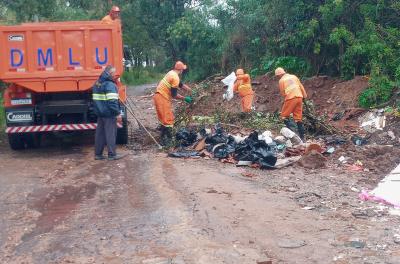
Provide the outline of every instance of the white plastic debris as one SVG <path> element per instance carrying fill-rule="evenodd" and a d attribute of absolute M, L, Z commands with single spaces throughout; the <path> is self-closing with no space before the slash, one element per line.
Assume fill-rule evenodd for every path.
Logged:
<path fill-rule="evenodd" d="M 277 143 L 282 144 L 284 144 L 286 142 L 286 138 L 283 136 L 278 136 L 274 139 Z"/>
<path fill-rule="evenodd" d="M 280 132 L 282 135 L 289 139 L 291 139 L 292 143 L 297 144 L 303 144 L 303 142 L 298 135 L 288 128 L 287 127 L 283 127 Z"/>
<path fill-rule="evenodd" d="M 253 162 L 251 161 L 239 161 L 236 166 L 251 166 Z"/>
<path fill-rule="evenodd" d="M 271 131 L 265 131 L 264 133 L 258 136 L 258 139 L 266 142 L 266 144 L 271 144 L 273 141 L 272 137 L 274 136 L 272 135 Z"/>
<path fill-rule="evenodd" d="M 247 137 L 243 137 L 239 135 L 231 135 L 234 139 L 235 143 L 238 144 L 244 141 Z"/>
<path fill-rule="evenodd" d="M 283 136 L 290 139 L 294 137 L 296 135 L 293 131 L 286 127 L 283 127 L 280 132 Z"/>
<path fill-rule="evenodd" d="M 371 200 L 393 205 L 397 208 L 400 208 L 400 191 L 399 193 L 400 185 L 400 163 L 392 172 L 381 181 L 375 189 L 368 193 L 368 192 L 364 191 L 360 194 L 360 198 L 364 200 Z"/>
<path fill-rule="evenodd" d="M 361 127 L 366 131 L 372 133 L 376 131 L 377 130 L 383 130 L 383 129 L 386 125 L 386 116 L 384 116 L 384 111 L 382 108 L 381 110 L 377 110 L 369 112 L 360 118 Z"/>
<path fill-rule="evenodd" d="M 338 160 L 343 163 L 347 163 L 347 162 L 349 159 L 349 157 L 347 157 L 341 156 Z"/>
<path fill-rule="evenodd" d="M 236 80 L 236 76 L 234 72 L 231 73 L 231 74 L 222 80 L 223 83 L 229 87 L 225 93 L 224 92 L 223 99 L 229 101 L 234 97 L 234 93 L 233 89 L 234 87 L 234 83 Z"/>

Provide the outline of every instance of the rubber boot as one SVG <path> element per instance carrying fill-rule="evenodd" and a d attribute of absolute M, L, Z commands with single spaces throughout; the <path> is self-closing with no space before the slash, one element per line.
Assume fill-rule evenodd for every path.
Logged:
<path fill-rule="evenodd" d="M 302 122 L 297 122 L 298 131 L 300 139 L 304 141 L 305 139 L 305 131 L 304 126 Z"/>
<path fill-rule="evenodd" d="M 166 139 L 166 146 L 172 146 L 172 129 L 173 131 L 172 127 L 166 127 L 166 131 L 165 129 L 166 133 L 165 131 L 166 135 L 165 137 Z"/>
<path fill-rule="evenodd" d="M 165 146 L 167 142 L 167 137 L 166 139 L 167 135 L 166 136 L 167 132 L 167 128 L 165 126 L 161 125 L 159 129 L 161 133 L 160 132 L 161 145 L 164 146 Z"/>
<path fill-rule="evenodd" d="M 164 147 L 168 147 L 169 146 L 172 144 L 172 128 L 170 127 L 161 126 L 160 131 L 161 129 L 161 143 Z"/>
<path fill-rule="evenodd" d="M 290 120 L 288 119 L 284 119 L 284 123 L 287 128 L 292 129 L 291 126 L 292 128 Z"/>

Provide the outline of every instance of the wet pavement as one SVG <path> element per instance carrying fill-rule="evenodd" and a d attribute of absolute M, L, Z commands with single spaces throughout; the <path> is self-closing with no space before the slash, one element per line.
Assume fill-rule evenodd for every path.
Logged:
<path fill-rule="evenodd" d="M 213 160 L 194 159 L 188 160 L 167 158 L 165 153 L 150 149 L 143 151 L 134 151 L 120 147 L 119 152 L 129 154 L 124 159 L 116 161 L 94 161 L 91 135 L 85 139 L 79 138 L 62 143 L 47 143 L 42 149 L 19 152 L 12 152 L 4 143 L 0 144 L 0 263 L 142 263 L 146 264 L 189 263 L 245 263 L 323 263 L 400 263 L 400 247 L 396 238 L 400 234 L 399 217 L 388 214 L 388 208 L 359 201 L 357 193 L 352 188 L 367 188 L 373 186 L 367 180 L 372 174 L 351 173 L 335 168 L 308 170 L 298 167 L 291 167 L 276 171 L 262 171 L 246 168 L 240 168 Z M 151 99 L 136 96 L 138 107 L 145 110 L 140 113 L 146 123 L 155 124 L 152 106 Z"/>

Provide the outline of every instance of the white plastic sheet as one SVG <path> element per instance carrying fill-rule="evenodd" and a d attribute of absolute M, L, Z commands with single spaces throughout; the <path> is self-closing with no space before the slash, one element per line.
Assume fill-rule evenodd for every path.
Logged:
<path fill-rule="evenodd" d="M 360 198 L 364 200 L 371 200 L 384 203 L 393 205 L 398 208 L 400 207 L 400 163 L 392 172 L 381 181 L 375 189 L 370 192 L 364 191 L 360 194 Z"/>
<path fill-rule="evenodd" d="M 225 93 L 224 92 L 223 99 L 229 101 L 234 97 L 234 93 L 233 89 L 234 87 L 234 83 L 236 80 L 236 76 L 234 72 L 233 72 L 221 81 L 229 87 Z"/>

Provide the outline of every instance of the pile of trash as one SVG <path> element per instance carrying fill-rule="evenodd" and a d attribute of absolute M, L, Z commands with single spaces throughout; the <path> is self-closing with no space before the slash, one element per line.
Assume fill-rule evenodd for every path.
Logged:
<path fill-rule="evenodd" d="M 305 151 L 300 151 L 296 154 L 291 155 L 295 146 L 301 146 L 304 142 L 292 131 L 285 127 L 281 129 L 281 135 L 274 137 L 270 131 L 266 131 L 260 134 L 258 131 L 253 131 L 247 136 L 229 134 L 225 132 L 221 125 L 217 124 L 214 128 L 214 132 L 210 129 L 203 128 L 198 132 L 193 129 L 181 128 L 176 135 L 176 139 L 180 147 L 176 150 L 169 153 L 169 157 L 182 158 L 205 157 L 212 158 L 216 158 L 224 162 L 232 163 L 238 166 L 250 166 L 255 168 L 268 169 L 276 168 L 278 158 L 283 159 L 294 156 L 301 156 Z M 282 162 L 280 162 L 278 167 L 282 167 Z"/>

